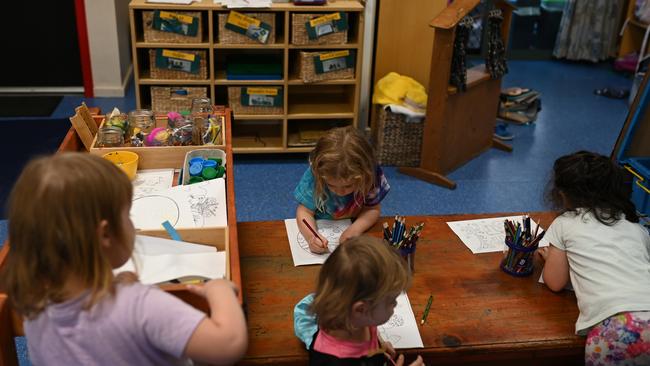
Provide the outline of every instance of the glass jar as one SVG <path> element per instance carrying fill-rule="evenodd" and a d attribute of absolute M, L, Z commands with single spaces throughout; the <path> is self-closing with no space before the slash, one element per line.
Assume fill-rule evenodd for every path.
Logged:
<path fill-rule="evenodd" d="M 143 146 L 144 142 L 155 126 L 155 116 L 151 110 L 143 109 L 137 109 L 139 110 L 134 110 L 128 113 L 128 118 L 130 133 L 129 134 L 132 146 Z"/>
<path fill-rule="evenodd" d="M 212 103 L 210 99 L 211 98 L 193 98 L 192 101 L 191 113 L 193 115 L 197 113 L 206 114 L 210 114 L 213 112 Z"/>
<path fill-rule="evenodd" d="M 193 133 L 193 124 L 192 119 L 188 118 L 184 116 L 179 116 L 177 119 L 168 119 L 168 126 L 170 131 L 169 144 L 175 146 L 181 146 L 192 145 Z"/>
<path fill-rule="evenodd" d="M 97 143 L 97 147 L 101 148 L 106 147 L 121 147 L 124 143 L 124 135 L 122 129 L 112 126 L 105 126 L 98 129 Z"/>

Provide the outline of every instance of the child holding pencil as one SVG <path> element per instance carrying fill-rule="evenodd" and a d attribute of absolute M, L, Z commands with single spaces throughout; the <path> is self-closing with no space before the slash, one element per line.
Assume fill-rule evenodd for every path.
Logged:
<path fill-rule="evenodd" d="M 353 218 L 353 224 L 340 235 L 340 243 L 362 234 L 376 223 L 380 215 L 380 203 L 389 191 L 390 187 L 374 156 L 372 147 L 358 130 L 351 127 L 335 128 L 319 139 L 309 158 L 310 166 L 305 172 L 294 191 L 294 195 L 298 203 L 296 214 L 299 230 L 308 243 L 311 251 L 317 253 L 327 252 L 327 239 L 317 234 L 316 219 L 336 219 Z"/>
<path fill-rule="evenodd" d="M 554 291 L 561 291 L 570 279 L 576 295 L 580 312 L 576 325 L 576 334 L 586 335 L 585 365 L 650 365 L 650 238 L 646 229 L 638 223 L 639 219 L 624 183 L 624 171 L 607 157 L 586 151 L 581 151 L 557 159 L 554 165 L 550 200 L 563 211 L 551 224 L 546 234 L 551 246 L 538 250 L 544 260 L 543 278 L 547 286 Z"/>
<path fill-rule="evenodd" d="M 171 365 L 188 364 L 190 359 L 212 364 L 233 364 L 243 357 L 247 347 L 247 330 L 243 312 L 238 302 L 235 285 L 225 280 L 212 280 L 201 286 L 191 286 L 189 290 L 206 299 L 211 309 L 209 316 L 156 287 L 139 284 L 134 273 L 121 273 L 115 278 L 112 270 L 119 267 L 131 257 L 134 246 L 135 230 L 129 216 L 132 197 L 132 183 L 117 166 L 102 158 L 86 153 L 65 153 L 34 160 L 27 165 L 16 182 L 9 200 L 9 241 L 11 246 L 0 280 L 14 308 L 25 317 L 24 326 L 30 359 L 35 365 Z"/>
<path fill-rule="evenodd" d="M 380 365 L 389 364 L 404 365 L 404 358 L 402 354 L 393 362 L 396 353 L 391 344 L 380 339 L 377 326 L 383 324 L 389 320 L 393 313 L 397 298 L 410 284 L 410 274 L 403 261 L 396 251 L 383 243 L 380 239 L 364 235 L 350 239 L 345 245 L 338 246 L 325 262 L 320 271 L 315 294 L 310 294 L 299 302 L 294 309 L 294 326 L 296 335 L 304 342 L 308 349 L 310 365 Z M 421 357 L 419 356 L 410 366 L 419 366 L 424 365 Z"/>

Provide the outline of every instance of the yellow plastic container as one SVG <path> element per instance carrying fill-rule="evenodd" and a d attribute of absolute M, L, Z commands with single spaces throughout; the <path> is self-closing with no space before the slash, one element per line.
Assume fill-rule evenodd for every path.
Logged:
<path fill-rule="evenodd" d="M 124 171 L 131 180 L 135 178 L 137 170 L 139 158 L 137 154 L 129 151 L 115 151 L 103 155 L 103 159 L 104 158 L 112 162 Z"/>

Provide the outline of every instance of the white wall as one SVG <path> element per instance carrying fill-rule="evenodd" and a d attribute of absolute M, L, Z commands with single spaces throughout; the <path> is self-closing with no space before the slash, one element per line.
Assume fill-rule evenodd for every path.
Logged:
<path fill-rule="evenodd" d="M 89 45 L 94 92 L 95 97 L 124 97 L 126 86 L 132 72 L 130 45 L 128 6 L 129 0 L 85 0 L 86 21 L 88 30 Z"/>

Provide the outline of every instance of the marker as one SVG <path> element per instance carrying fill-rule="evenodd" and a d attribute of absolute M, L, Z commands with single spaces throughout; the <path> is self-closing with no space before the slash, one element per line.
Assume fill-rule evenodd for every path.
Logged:
<path fill-rule="evenodd" d="M 425 322 L 429 312 L 431 305 L 432 305 L 433 295 L 430 295 L 423 315 L 420 323 L 421 323 L 422 326 Z"/>

